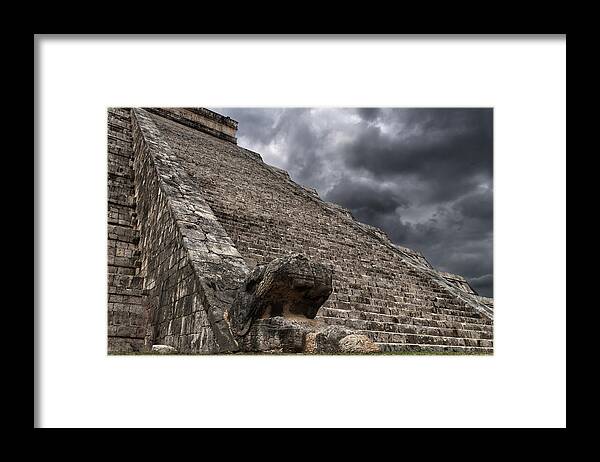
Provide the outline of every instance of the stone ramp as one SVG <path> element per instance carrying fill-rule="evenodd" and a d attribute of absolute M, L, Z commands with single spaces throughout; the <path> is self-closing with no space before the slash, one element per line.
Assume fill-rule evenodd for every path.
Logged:
<path fill-rule="evenodd" d="M 202 197 L 241 255 L 249 268 L 289 253 L 302 252 L 312 259 L 329 263 L 334 267 L 333 292 L 316 317 L 326 323 L 348 327 L 367 335 L 385 351 L 432 351 L 493 352 L 493 323 L 489 312 L 476 296 L 465 293 L 450 284 L 436 271 L 390 242 L 383 232 L 355 221 L 347 210 L 323 201 L 311 190 L 293 182 L 286 172 L 263 163 L 259 155 L 191 127 L 143 110 L 136 110 L 156 127 L 155 137 L 170 151 L 161 166 L 161 175 L 185 192 L 178 200 L 182 208 L 194 209 L 194 204 L 185 202 L 194 197 Z"/>
<path fill-rule="evenodd" d="M 227 314 L 236 291 L 243 281 L 248 270 L 245 262 L 197 188 L 193 180 L 177 161 L 176 156 L 147 111 L 135 108 L 132 112 L 132 121 L 134 184 L 137 212 L 142 219 L 139 224 L 141 258 L 140 273 L 144 279 L 143 309 L 147 327 L 144 346 L 160 344 L 175 348 L 181 353 L 229 353 L 239 351 L 238 344 L 230 329 Z"/>

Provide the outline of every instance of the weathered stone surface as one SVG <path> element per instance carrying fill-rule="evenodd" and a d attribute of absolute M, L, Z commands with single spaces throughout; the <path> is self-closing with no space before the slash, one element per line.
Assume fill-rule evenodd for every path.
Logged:
<path fill-rule="evenodd" d="M 313 354 L 317 353 L 316 337 L 317 333 L 315 332 L 310 332 L 308 333 L 307 333 L 304 339 L 304 348 L 303 352 L 309 354 Z"/>
<path fill-rule="evenodd" d="M 143 279 L 138 276 L 140 261 L 139 236 L 134 188 L 133 156 L 131 126 L 131 114 L 129 109 L 109 108 L 108 113 L 108 208 L 107 224 L 108 252 L 107 258 L 108 281 L 108 353 L 137 352 L 143 349 L 146 321 L 142 307 L 141 287 Z"/>
<path fill-rule="evenodd" d="M 251 272 L 238 292 L 231 309 L 231 325 L 234 333 L 238 335 L 245 335 L 254 319 L 281 316 L 289 318 L 304 318 L 313 319 L 316 315 L 318 310 L 332 292 L 332 270 L 325 265 L 318 263 L 310 262 L 308 258 L 301 254 L 293 254 L 288 256 L 274 259 L 267 265 L 259 265 Z"/>
<path fill-rule="evenodd" d="M 214 136 L 237 144 L 236 134 L 237 130 L 237 122 L 230 118 L 204 108 L 147 108 L 148 111 L 176 121 L 195 129 L 205 132 Z"/>
<path fill-rule="evenodd" d="M 336 353 L 341 351 L 340 346 L 340 341 L 345 337 L 354 333 L 351 329 L 337 325 L 326 325 L 317 331 L 315 339 L 316 345 L 316 353 Z"/>
<path fill-rule="evenodd" d="M 365 335 L 355 334 L 351 334 L 346 336 L 339 341 L 340 351 L 346 353 L 375 353 L 380 352 L 380 350 L 375 343 L 374 343 Z"/>
<path fill-rule="evenodd" d="M 116 354 L 138 352 L 144 350 L 144 338 L 126 337 L 110 335 L 108 337 L 108 350 L 109 354 Z"/>
<path fill-rule="evenodd" d="M 306 335 L 313 331 L 313 328 L 309 322 L 290 319 L 279 316 L 270 318 L 257 320 L 250 327 L 246 335 L 240 338 L 240 344 L 242 351 L 249 352 L 282 353 L 302 353 L 305 349 Z"/>
<path fill-rule="evenodd" d="M 151 350 L 153 353 L 162 354 L 177 354 L 178 352 L 176 348 L 166 345 L 157 344 L 152 346 Z"/>
<path fill-rule="evenodd" d="M 380 351 L 378 347 L 364 335 L 355 334 L 352 330 L 339 326 L 331 326 L 317 320 L 303 319 L 291 319 L 278 316 L 266 319 L 260 319 L 253 323 L 248 332 L 240 341 L 242 351 L 253 352 L 280 353 L 336 354 L 353 353 L 371 353 Z"/>

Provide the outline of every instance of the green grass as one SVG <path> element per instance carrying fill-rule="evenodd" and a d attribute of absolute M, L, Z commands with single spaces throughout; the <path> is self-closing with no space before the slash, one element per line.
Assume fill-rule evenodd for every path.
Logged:
<path fill-rule="evenodd" d="M 436 356 L 440 355 L 445 356 L 445 355 L 452 356 L 467 356 L 471 355 L 484 356 L 493 356 L 493 353 L 485 352 L 472 351 L 466 352 L 457 352 L 453 351 L 443 352 L 415 352 L 406 351 L 402 352 L 388 352 L 374 353 L 377 355 L 432 355 Z"/>
<path fill-rule="evenodd" d="M 313 354 L 291 353 L 274 353 L 254 352 L 215 354 L 182 353 L 172 354 L 160 354 L 153 352 L 137 352 L 115 353 L 108 353 L 109 356 L 387 356 L 391 355 L 406 356 L 493 356 L 493 353 L 472 351 L 468 352 L 456 352 L 452 351 L 444 352 L 427 352 L 423 351 L 419 352 L 403 351 L 397 352 L 358 353 L 341 353 Z"/>

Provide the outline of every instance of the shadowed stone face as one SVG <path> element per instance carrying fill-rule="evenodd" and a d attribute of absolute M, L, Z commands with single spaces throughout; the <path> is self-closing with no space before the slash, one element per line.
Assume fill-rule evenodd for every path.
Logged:
<path fill-rule="evenodd" d="M 306 256 L 299 254 L 294 254 L 289 256 L 274 259 L 267 265 L 260 265 L 254 268 L 238 292 L 231 309 L 231 328 L 238 335 L 245 335 L 255 319 L 264 319 L 281 316 L 292 319 L 314 319 L 318 310 L 332 292 L 332 269 L 320 263 L 310 262 Z"/>

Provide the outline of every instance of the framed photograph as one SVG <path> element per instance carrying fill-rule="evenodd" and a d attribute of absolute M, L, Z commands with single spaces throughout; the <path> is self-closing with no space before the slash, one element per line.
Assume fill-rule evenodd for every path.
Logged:
<path fill-rule="evenodd" d="M 401 36 L 34 36 L 35 340 L 34 427 L 279 427 L 465 428 L 469 427 L 566 427 L 566 34 L 538 36 Z M 264 402 L 282 403 L 294 399 L 294 412 L 264 413 Z M 233 396 L 247 396 L 242 413 Z"/>

